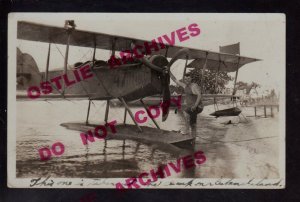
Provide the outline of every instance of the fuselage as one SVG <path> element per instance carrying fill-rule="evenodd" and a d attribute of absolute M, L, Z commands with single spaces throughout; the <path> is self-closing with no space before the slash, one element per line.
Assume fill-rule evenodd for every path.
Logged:
<path fill-rule="evenodd" d="M 51 92 L 45 90 L 45 86 L 46 76 L 45 72 L 41 72 L 41 76 L 39 80 L 36 81 L 35 85 L 40 88 L 40 93 L 47 92 L 46 95 L 53 94 L 57 95 L 62 94 L 66 97 L 85 97 L 91 99 L 110 99 L 123 97 L 126 101 L 130 101 L 149 96 L 161 93 L 162 87 L 159 74 L 142 64 L 131 64 L 119 66 L 111 69 L 109 66 L 93 66 L 92 62 L 73 68 L 69 68 L 65 74 L 63 69 L 48 72 L 48 79 L 47 89 L 52 88 Z M 80 74 L 82 66 L 90 65 L 88 75 L 93 75 L 84 79 L 84 75 Z"/>

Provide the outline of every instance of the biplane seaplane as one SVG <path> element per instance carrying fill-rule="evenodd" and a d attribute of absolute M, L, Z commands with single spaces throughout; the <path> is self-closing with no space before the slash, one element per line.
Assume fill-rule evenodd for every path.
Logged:
<path fill-rule="evenodd" d="M 110 100 L 117 99 L 121 102 L 125 109 L 124 116 L 124 121 L 122 124 L 118 123 L 116 127 L 118 135 L 109 134 L 107 137 L 117 139 L 131 139 L 141 141 L 159 142 L 173 144 L 179 146 L 183 144 L 190 144 L 196 138 L 191 135 L 181 135 L 179 132 L 162 130 L 152 117 L 146 105 L 142 100 L 146 97 L 160 94 L 162 102 L 162 121 L 166 120 L 168 116 L 171 96 L 169 88 L 171 71 L 172 66 L 179 58 L 186 61 L 183 71 L 183 76 L 186 72 L 187 68 L 201 68 L 203 72 L 207 69 L 230 72 L 238 71 L 245 64 L 256 61 L 257 59 L 224 53 L 220 53 L 197 49 L 161 44 L 164 48 L 150 52 L 138 50 L 139 55 L 144 54 L 140 57 L 135 57 L 112 68 L 110 64 L 110 59 L 114 57 L 117 51 L 132 50 L 138 46 L 142 47 L 145 44 L 154 42 L 134 38 L 80 30 L 76 29 L 75 21 L 65 21 L 65 27 L 59 27 L 51 26 L 29 22 L 18 21 L 17 39 L 48 43 L 48 51 L 45 72 L 39 72 L 36 64 L 33 59 L 27 54 L 18 51 L 17 62 L 17 85 L 27 89 L 31 86 L 39 86 L 42 82 L 45 91 L 45 84 L 48 90 L 51 86 L 51 92 L 44 91 L 45 94 L 40 94 L 38 99 L 64 99 L 83 98 L 89 100 L 86 119 L 85 123 L 65 123 L 61 125 L 71 130 L 86 131 L 96 126 L 89 123 L 89 117 L 91 101 L 96 100 L 106 100 L 106 109 L 104 118 L 104 122 L 108 123 Z M 154 123 L 157 128 L 141 126 L 137 123 L 131 110 L 128 104 L 128 102 L 139 100 L 146 110 L 150 118 Z M 72 66 L 68 65 L 69 46 L 88 47 L 93 49 L 93 57 L 91 61 L 79 62 Z M 65 45 L 66 49 L 64 59 L 64 66 L 61 70 L 49 71 L 49 62 L 51 58 L 51 44 L 58 44 Z M 88 66 L 90 72 L 93 76 L 87 79 L 79 79 L 74 72 L 79 69 Z M 106 60 L 97 60 L 95 57 L 97 49 L 102 49 L 111 51 L 111 57 Z M 203 98 L 233 98 L 234 95 L 203 94 Z M 53 79 L 59 76 L 61 76 L 61 86 L 54 86 Z M 27 94 L 17 94 L 17 99 L 30 99 Z M 135 125 L 126 124 L 126 119 L 128 113 Z M 70 80 L 77 80 L 69 86 Z M 234 114 L 239 112 L 235 110 L 231 110 Z M 62 79 L 67 77 L 68 81 Z M 225 112 L 220 112 L 221 116 Z M 192 60 L 190 64 L 187 63 Z"/>

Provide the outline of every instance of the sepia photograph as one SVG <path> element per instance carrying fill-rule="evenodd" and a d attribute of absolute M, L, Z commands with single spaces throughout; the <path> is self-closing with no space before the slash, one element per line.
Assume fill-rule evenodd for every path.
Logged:
<path fill-rule="evenodd" d="M 123 189 L 210 189 L 214 188 L 231 189 L 285 189 L 285 126 L 286 18 L 284 14 L 276 13 L 125 13 L 9 13 L 8 18 L 8 74 L 7 153 L 8 187 L 17 188 L 100 188 Z"/>

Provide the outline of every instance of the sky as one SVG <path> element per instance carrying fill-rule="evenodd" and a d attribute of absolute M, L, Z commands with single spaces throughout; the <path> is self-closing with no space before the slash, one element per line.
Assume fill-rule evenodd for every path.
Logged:
<path fill-rule="evenodd" d="M 75 20 L 76 29 L 105 33 L 113 35 L 117 35 L 149 40 L 156 38 L 161 35 L 168 34 L 180 28 L 185 27 L 193 23 L 197 23 L 201 30 L 200 35 L 191 38 L 185 41 L 176 43 L 177 45 L 192 48 L 201 49 L 219 52 L 219 46 L 223 46 L 240 42 L 240 54 L 243 56 L 261 59 L 262 61 L 247 64 L 239 70 L 238 81 L 251 82 L 253 81 L 262 85 L 262 89 L 284 89 L 285 81 L 285 14 L 193 14 L 189 13 L 173 14 L 168 13 L 160 14 L 135 14 L 131 13 L 127 14 L 113 13 L 92 14 L 72 13 L 64 14 L 54 13 L 50 14 L 34 13 L 14 13 L 9 15 L 9 26 L 16 29 L 17 20 L 21 20 L 63 27 L 65 20 Z M 31 54 L 37 62 L 40 71 L 45 71 L 48 44 L 44 43 L 21 40 L 17 40 L 16 44 L 22 52 Z M 73 64 L 76 62 L 90 60 L 92 57 L 92 48 L 82 48 L 70 46 L 69 64 Z M 52 48 L 50 62 L 50 70 L 56 68 L 63 67 L 64 61 L 65 46 L 61 45 L 54 45 Z M 171 70 L 177 78 L 181 78 L 184 68 L 184 61 L 180 61 L 175 63 Z M 109 51 L 103 50 L 97 50 L 96 57 L 98 59 L 108 60 L 109 55 Z"/>

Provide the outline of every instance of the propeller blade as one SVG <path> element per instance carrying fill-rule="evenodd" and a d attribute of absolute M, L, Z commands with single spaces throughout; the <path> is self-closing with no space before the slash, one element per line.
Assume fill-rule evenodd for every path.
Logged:
<path fill-rule="evenodd" d="M 167 65 L 167 74 L 166 74 L 162 76 L 162 80 L 163 92 L 162 91 L 163 96 L 162 109 L 163 113 L 162 117 L 162 121 L 164 121 L 167 119 L 169 112 L 170 102 L 171 96 L 169 88 L 170 81 L 170 77 L 174 80 L 176 79 L 170 70 L 171 66 L 177 61 L 180 56 L 184 55 L 188 56 L 190 54 L 190 50 L 187 48 L 183 48 L 179 50 Z"/>
<path fill-rule="evenodd" d="M 161 103 L 162 113 L 162 121 L 165 121 L 167 118 L 169 113 L 170 101 L 171 96 L 169 87 L 170 81 L 170 76 L 169 71 L 165 71 L 169 69 L 167 68 L 166 68 L 169 63 L 167 59 L 163 56 L 159 55 L 153 55 L 155 56 L 151 56 L 150 59 L 148 59 L 144 57 L 140 59 L 139 59 L 143 64 L 156 71 L 160 73 L 161 77 L 162 91 L 163 102 Z"/>

